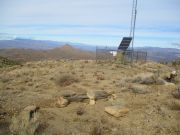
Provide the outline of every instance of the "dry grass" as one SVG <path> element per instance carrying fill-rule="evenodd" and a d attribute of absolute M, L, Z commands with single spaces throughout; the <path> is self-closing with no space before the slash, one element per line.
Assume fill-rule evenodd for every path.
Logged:
<path fill-rule="evenodd" d="M 170 108 L 173 110 L 179 110 L 180 112 L 180 101 L 178 100 L 172 100 L 169 104 Z"/>
<path fill-rule="evenodd" d="M 174 81 L 176 84 L 180 84 L 180 75 L 176 76 Z"/>
<path fill-rule="evenodd" d="M 10 127 L 11 133 L 15 134 L 24 135 L 34 135 L 39 126 L 39 120 L 38 122 L 39 114 L 37 113 L 34 114 L 32 119 L 30 121 L 29 119 L 29 115 L 25 112 L 24 112 L 22 113 L 18 116 L 14 116 L 12 119 L 12 122 Z"/>
<path fill-rule="evenodd" d="M 83 115 L 85 113 L 85 109 L 82 107 L 78 107 L 76 113 L 78 115 Z"/>
<path fill-rule="evenodd" d="M 149 135 L 156 134 L 165 135 L 174 134 L 178 131 L 179 115 L 179 99 L 172 96 L 172 92 L 176 91 L 176 87 L 180 84 L 179 80 L 175 83 L 168 83 L 160 85 L 157 79 L 161 79 L 162 74 L 170 73 L 173 68 L 150 62 L 141 65 L 139 64 L 133 66 L 118 64 L 114 64 L 106 62 L 100 64 L 96 64 L 95 61 L 76 61 L 48 61 L 30 62 L 25 64 L 21 67 L 15 67 L 0 68 L 1 75 L 0 76 L 0 104 L 3 110 L 8 110 L 5 112 L 10 112 L 11 124 L 14 128 L 10 130 L 16 133 L 27 132 L 32 134 L 38 130 L 45 135 L 54 134 L 83 134 L 102 135 L 121 134 L 145 134 Z M 94 106 L 89 106 L 89 100 L 85 100 L 81 102 L 71 102 L 67 107 L 61 108 L 57 108 L 54 104 L 56 98 L 60 97 L 64 93 L 67 95 L 75 94 L 80 95 L 87 92 L 89 90 L 103 90 L 106 92 L 113 94 L 113 98 L 98 100 Z M 41 107 L 41 116 L 40 120 L 44 120 L 48 126 L 43 126 L 46 124 L 40 122 L 40 129 L 39 126 L 39 121 L 31 122 L 24 120 L 22 122 L 22 115 L 11 115 L 18 111 L 31 104 L 35 104 Z M 115 118 L 106 114 L 104 111 L 104 107 L 115 104 L 124 104 L 129 108 L 130 112 L 125 116 L 119 118 Z M 157 69 L 161 69 L 160 75 L 156 75 Z M 167 104 L 169 100 L 171 104 Z M 99 121 L 103 118 L 102 122 Z"/>
<path fill-rule="evenodd" d="M 138 75 L 131 79 L 129 81 L 133 83 L 136 83 L 148 85 L 156 84 L 157 85 L 161 85 L 165 84 L 165 81 L 161 78 L 156 75 L 152 74 L 141 74 L 139 75 Z"/>
<path fill-rule="evenodd" d="M 176 91 L 172 92 L 173 97 L 177 99 L 180 99 L 180 87 L 178 87 Z"/>
<path fill-rule="evenodd" d="M 150 93 L 150 92 L 146 86 L 140 85 L 133 85 L 128 88 L 134 93 L 137 94 L 145 94 Z"/>
<path fill-rule="evenodd" d="M 58 76 L 57 76 L 55 80 L 56 84 L 63 87 L 71 85 L 71 84 L 79 82 L 79 79 L 73 75 L 71 74 L 62 74 Z"/>
<path fill-rule="evenodd" d="M 93 135 L 103 135 L 102 132 L 102 126 L 101 128 L 100 124 L 96 123 L 95 124 L 94 123 L 90 129 L 90 133 L 88 134 Z"/>

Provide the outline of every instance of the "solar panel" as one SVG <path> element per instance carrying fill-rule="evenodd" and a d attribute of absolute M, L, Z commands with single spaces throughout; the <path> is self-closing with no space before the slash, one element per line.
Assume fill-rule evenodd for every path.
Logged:
<path fill-rule="evenodd" d="M 118 50 L 123 50 L 123 51 L 127 50 L 132 40 L 132 37 L 123 37 L 123 38 L 118 48 Z"/>

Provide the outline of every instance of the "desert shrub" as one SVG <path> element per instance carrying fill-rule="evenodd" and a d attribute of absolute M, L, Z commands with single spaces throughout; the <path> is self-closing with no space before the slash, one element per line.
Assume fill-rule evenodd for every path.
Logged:
<path fill-rule="evenodd" d="M 164 65 L 168 65 L 168 62 L 166 61 L 160 61 L 159 63 Z"/>
<path fill-rule="evenodd" d="M 176 91 L 172 92 L 173 97 L 177 99 L 180 99 L 180 87 L 178 87 Z"/>
<path fill-rule="evenodd" d="M 10 66 L 17 65 L 21 65 L 21 62 L 12 60 L 10 60 L 6 58 L 0 56 L 0 68 Z"/>
<path fill-rule="evenodd" d="M 180 60 L 175 60 L 173 61 L 172 62 L 172 66 L 174 66 L 175 67 L 180 66 Z"/>
<path fill-rule="evenodd" d="M 85 109 L 82 107 L 78 107 L 76 111 L 76 114 L 79 115 L 83 115 L 85 113 Z"/>
<path fill-rule="evenodd" d="M 178 76 L 176 76 L 174 80 L 174 81 L 176 84 L 180 84 L 180 75 Z"/>
<path fill-rule="evenodd" d="M 124 59 L 124 53 L 120 52 L 118 52 L 115 59 L 116 59 L 116 62 L 121 62 L 122 63 Z"/>
<path fill-rule="evenodd" d="M 67 86 L 73 84 L 71 83 L 79 82 L 79 79 L 78 78 L 71 74 L 60 74 L 60 75 L 56 77 L 55 81 L 57 85 L 62 86 Z"/>
<path fill-rule="evenodd" d="M 90 135 L 102 135 L 102 128 L 100 124 L 98 123 L 95 124 L 94 123 L 90 129 Z"/>
<path fill-rule="evenodd" d="M 139 85 L 134 85 L 136 86 L 133 85 L 129 87 L 132 92 L 132 93 L 139 94 L 145 94 L 150 92 L 147 88 L 147 87 Z"/>
<path fill-rule="evenodd" d="M 173 101 L 169 104 L 172 110 L 180 110 L 180 101 L 176 100 Z"/>
<path fill-rule="evenodd" d="M 11 80 L 10 77 L 6 76 L 0 76 L 0 81 L 3 83 L 7 83 Z"/>
<path fill-rule="evenodd" d="M 138 76 L 136 77 L 131 80 L 131 79 L 127 81 L 131 81 L 133 83 L 140 83 L 142 81 L 142 77 Z"/>
<path fill-rule="evenodd" d="M 37 129 L 38 129 L 40 123 L 39 122 L 39 114 L 38 112 L 34 112 L 31 117 L 30 113 L 31 115 L 31 112 L 26 111 L 22 111 L 19 115 L 15 116 L 12 117 L 10 128 L 12 134 L 27 135 L 33 135 L 35 134 Z"/>
<path fill-rule="evenodd" d="M 100 71 L 96 71 L 95 73 L 94 71 L 93 77 L 96 77 L 97 80 L 105 80 L 104 74 L 106 73 Z"/>
<path fill-rule="evenodd" d="M 136 83 L 149 85 L 154 84 L 161 85 L 165 84 L 165 81 L 159 77 L 155 75 L 151 75 L 147 76 L 137 76 L 127 81 L 133 82 L 131 83 Z"/>

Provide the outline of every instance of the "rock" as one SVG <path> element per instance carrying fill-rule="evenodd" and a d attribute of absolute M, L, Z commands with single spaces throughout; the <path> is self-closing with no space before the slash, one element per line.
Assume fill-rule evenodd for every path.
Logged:
<path fill-rule="evenodd" d="M 63 97 L 71 97 L 77 94 L 73 91 L 66 91 L 68 90 L 64 91 L 61 93 L 62 98 Z"/>
<path fill-rule="evenodd" d="M 70 102 L 82 102 L 87 99 L 89 99 L 87 95 L 86 96 L 86 92 L 85 94 L 78 94 L 68 97 L 63 97 L 66 99 Z"/>
<path fill-rule="evenodd" d="M 34 111 L 39 108 L 40 107 L 38 107 L 34 105 L 31 105 L 26 107 L 25 106 L 24 111 Z"/>
<path fill-rule="evenodd" d="M 108 96 L 112 95 L 110 94 L 105 91 L 100 90 L 98 91 L 94 91 L 95 93 L 95 99 L 103 99 L 108 98 Z"/>
<path fill-rule="evenodd" d="M 93 90 L 87 92 L 87 96 L 90 100 L 90 105 L 94 105 L 96 100 L 99 99 L 104 99 L 109 97 L 107 96 L 111 95 L 104 91 L 91 91 Z"/>
<path fill-rule="evenodd" d="M 95 103 L 97 102 L 93 99 L 90 99 L 90 103 L 88 104 L 93 105 L 97 104 Z"/>
<path fill-rule="evenodd" d="M 90 100 L 89 104 L 92 105 L 96 104 L 95 103 L 95 92 L 93 91 L 89 91 L 88 90 L 87 95 Z"/>
<path fill-rule="evenodd" d="M 176 71 L 172 71 L 170 74 L 170 76 L 165 78 L 166 81 L 170 82 L 174 82 L 176 75 L 177 77 L 177 72 Z"/>
<path fill-rule="evenodd" d="M 117 94 L 112 94 L 112 97 L 114 100 L 117 99 Z"/>
<path fill-rule="evenodd" d="M 70 102 L 66 99 L 62 97 L 58 98 L 56 103 L 55 106 L 59 108 L 66 107 L 69 103 Z"/>
<path fill-rule="evenodd" d="M 129 109 L 118 105 L 114 105 L 116 106 L 111 106 L 105 107 L 105 112 L 115 117 L 119 117 L 123 116 L 129 112 Z"/>
<path fill-rule="evenodd" d="M 171 74 L 175 76 L 177 75 L 177 72 L 176 71 L 172 71 Z"/>
<path fill-rule="evenodd" d="M 101 99 L 108 98 L 108 96 L 112 95 L 106 92 L 101 90 L 97 91 L 94 91 L 92 90 L 87 92 L 87 96 L 91 99 Z"/>
<path fill-rule="evenodd" d="M 87 95 L 89 99 L 93 99 L 94 101 L 95 97 L 95 92 L 91 90 L 92 91 L 88 91 L 87 94 Z"/>

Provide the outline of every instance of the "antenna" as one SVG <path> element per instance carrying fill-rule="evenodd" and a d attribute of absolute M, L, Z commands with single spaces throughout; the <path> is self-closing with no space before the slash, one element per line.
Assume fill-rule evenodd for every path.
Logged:
<path fill-rule="evenodd" d="M 132 52 L 134 49 L 134 41 L 135 31 L 136 23 L 137 9 L 137 0 L 133 0 L 132 10 L 131 21 L 130 35 L 131 38 L 132 36 Z"/>

